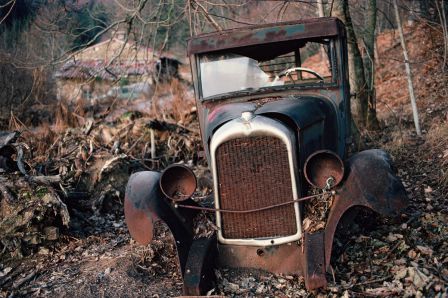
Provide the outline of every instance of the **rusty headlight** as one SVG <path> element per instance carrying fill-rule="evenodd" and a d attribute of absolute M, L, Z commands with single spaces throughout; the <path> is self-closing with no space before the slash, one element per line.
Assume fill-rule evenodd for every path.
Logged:
<path fill-rule="evenodd" d="M 334 187 L 339 184 L 342 180 L 344 176 L 344 166 L 343 162 L 337 154 L 332 151 L 328 150 L 319 150 L 312 154 L 308 157 L 305 163 L 304 170 L 306 180 L 313 186 L 322 189 L 329 189 Z"/>

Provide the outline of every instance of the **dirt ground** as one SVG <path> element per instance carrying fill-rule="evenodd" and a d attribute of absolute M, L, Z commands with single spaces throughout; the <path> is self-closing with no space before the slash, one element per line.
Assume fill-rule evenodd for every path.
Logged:
<path fill-rule="evenodd" d="M 441 66 L 440 32 L 422 25 L 406 30 L 406 37 L 409 41 L 410 57 L 418 64 L 414 68 L 414 79 L 424 137 L 417 137 L 414 132 L 400 45 L 396 32 L 387 32 L 379 36 L 377 74 L 378 115 L 382 129 L 374 132 L 361 131 L 366 148 L 384 148 L 392 155 L 396 169 L 408 193 L 410 206 L 397 218 L 384 218 L 362 214 L 349 231 L 341 231 L 336 241 L 331 273 L 327 277 L 329 284 L 327 288 L 312 292 L 306 291 L 302 277 L 274 275 L 262 272 L 225 270 L 216 271 L 218 282 L 211 294 L 221 294 L 232 297 L 447 297 L 448 288 L 448 100 L 448 71 Z M 155 241 L 146 247 L 139 246 L 130 237 L 124 221 L 122 201 L 120 195 L 109 198 L 110 207 L 100 211 L 71 211 L 70 226 L 61 229 L 61 234 L 57 241 L 38 246 L 23 258 L 7 257 L 3 253 L 0 263 L 0 297 L 46 296 L 69 297 L 173 297 L 181 295 L 182 284 L 176 258 L 174 243 L 168 229 L 162 223 L 156 226 Z M 185 124 L 195 120 L 185 116 L 178 126 L 155 136 L 168 142 L 173 140 L 167 136 L 174 131 L 177 135 L 175 146 L 168 146 L 167 152 L 184 160 L 197 159 L 191 149 L 186 154 L 184 148 L 197 148 L 198 137 L 197 126 L 191 128 Z M 147 136 L 137 145 L 127 144 L 129 152 L 143 147 Z M 161 159 L 156 167 L 161 167 L 173 161 Z M 103 183 L 95 186 L 104 188 Z M 112 148 L 113 139 L 108 142 Z"/>

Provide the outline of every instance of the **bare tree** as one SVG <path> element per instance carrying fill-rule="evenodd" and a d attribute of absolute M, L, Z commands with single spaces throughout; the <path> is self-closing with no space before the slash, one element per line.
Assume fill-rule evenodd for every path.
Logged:
<path fill-rule="evenodd" d="M 348 0 L 334 0 L 333 4 L 332 15 L 341 19 L 344 23 L 347 30 L 348 52 L 349 76 L 351 91 L 355 99 L 352 103 L 352 110 L 354 118 L 358 126 L 365 127 L 366 123 L 368 107 L 367 85 L 366 83 L 363 63 L 361 54 L 358 47 L 357 38 L 353 26 L 348 4 Z"/>
<path fill-rule="evenodd" d="M 377 16 L 377 9 L 376 0 L 368 0 L 367 19 L 367 23 L 364 42 L 366 52 L 364 65 L 365 69 L 366 80 L 368 101 L 367 122 L 367 129 L 377 129 L 379 125 L 376 115 L 376 105 L 375 82 L 375 36 Z"/>
<path fill-rule="evenodd" d="M 325 17 L 324 6 L 323 0 L 318 0 L 317 2 L 318 12 L 318 16 L 321 17 Z M 321 60 L 323 61 L 324 60 L 326 55 L 324 46 L 322 45 L 320 49 Z"/>
<path fill-rule="evenodd" d="M 398 8 L 397 0 L 393 0 L 394 7 L 398 29 L 399 33 L 405 61 L 405 66 L 408 82 L 409 94 L 410 96 L 413 113 L 414 122 L 416 130 L 417 135 L 421 137 L 421 132 L 418 113 L 412 79 L 412 73 L 410 67 L 408 54 L 401 24 L 401 20 Z"/>
<path fill-rule="evenodd" d="M 447 60 L 448 50 L 448 37 L 447 16 L 448 12 L 447 14 L 445 7 L 444 0 L 441 0 L 439 5 L 438 0 L 435 0 L 435 5 L 437 10 L 441 25 L 443 33 L 444 43 L 444 57 L 443 66 L 442 66 L 445 70 L 445 68 L 448 64 Z"/>

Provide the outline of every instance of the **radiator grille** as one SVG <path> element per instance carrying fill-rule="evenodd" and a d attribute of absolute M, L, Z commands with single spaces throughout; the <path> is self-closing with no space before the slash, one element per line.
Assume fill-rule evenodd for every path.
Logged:
<path fill-rule="evenodd" d="M 255 209 L 293 200 L 292 185 L 286 144 L 278 138 L 269 136 L 257 136 L 232 139 L 222 144 L 216 150 L 216 161 L 218 181 L 220 207 L 224 209 L 239 210 Z M 297 225 L 295 215 L 294 204 L 257 212 L 242 214 L 221 213 L 221 225 L 224 238 L 231 239 L 240 239 L 289 236 L 297 233 Z"/>

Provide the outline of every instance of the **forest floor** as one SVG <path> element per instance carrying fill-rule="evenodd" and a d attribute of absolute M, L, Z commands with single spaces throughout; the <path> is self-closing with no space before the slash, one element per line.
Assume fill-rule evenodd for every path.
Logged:
<path fill-rule="evenodd" d="M 19 140 L 31 148 L 28 161 L 29 167 L 61 178 L 58 192 L 53 193 L 45 188 L 43 197 L 50 193 L 55 198 L 62 198 L 63 204 L 54 202 L 52 212 L 43 211 L 40 222 L 24 223 L 16 234 L 7 239 L 3 237 L 0 267 L 0 297 L 37 296 L 80 297 L 172 297 L 181 295 L 182 285 L 172 236 L 164 225 L 157 223 L 154 241 L 148 246 L 139 246 L 130 237 L 124 221 L 122 199 L 124 182 L 131 171 L 143 168 L 160 169 L 173 162 L 182 160 L 195 165 L 196 172 L 203 175 L 207 173 L 195 152 L 200 146 L 198 127 L 193 108 L 191 92 L 179 83 L 171 84 L 173 110 L 157 110 L 158 120 L 152 114 L 131 110 L 127 105 L 119 106 L 114 112 L 104 111 L 104 116 L 91 122 L 88 113 L 82 115 L 86 120 L 76 129 L 68 128 L 59 122 L 59 132 L 48 126 L 25 131 Z M 369 219 L 361 218 L 344 237 L 336 240 L 335 249 L 337 253 L 332 261 L 333 273 L 328 275 L 329 287 L 312 292 L 306 292 L 302 276 L 275 275 L 262 272 L 225 270 L 217 271 L 218 284 L 210 294 L 234 297 L 246 296 L 279 297 L 370 297 L 386 296 L 399 297 L 447 297 L 448 285 L 448 100 L 448 70 L 442 68 L 441 33 L 435 28 L 419 24 L 405 30 L 411 58 L 423 136 L 418 138 L 414 131 L 401 49 L 397 32 L 383 32 L 378 39 L 378 56 L 376 77 L 380 131 L 361 131 L 365 148 L 383 148 L 392 155 L 395 167 L 408 193 L 410 204 L 398 217 Z M 2 216 L 15 214 L 25 217 L 29 206 L 17 211 L 13 201 L 25 199 L 25 193 L 42 197 L 33 183 L 27 192 L 12 190 L 14 183 L 7 188 L 13 195 L 10 201 L 3 197 L 0 211 Z M 29 233 L 30 228 L 40 229 L 44 226 L 58 227 L 56 236 L 38 236 L 43 232 Z M 163 152 L 163 156 L 150 159 L 151 134 L 155 134 L 157 152 Z M 58 120 L 74 117 L 61 106 Z M 68 226 L 63 226 L 63 211 L 68 209 L 70 220 Z M 17 181 L 21 174 L 11 173 L 0 178 Z M 16 117 L 13 121 L 20 129 L 21 124 Z"/>

